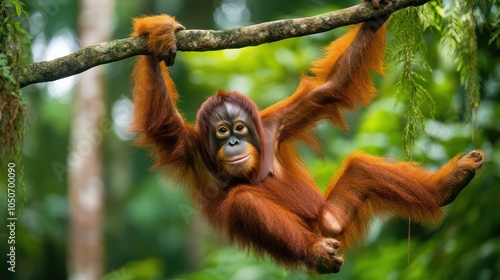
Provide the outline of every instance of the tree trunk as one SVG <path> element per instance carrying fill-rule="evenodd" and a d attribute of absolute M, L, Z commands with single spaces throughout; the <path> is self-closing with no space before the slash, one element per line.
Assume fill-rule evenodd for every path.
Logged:
<path fill-rule="evenodd" d="M 105 111 L 103 77 L 103 68 L 94 68 L 81 75 L 75 102 L 71 139 L 71 149 L 68 160 L 69 172 L 70 223 L 68 272 L 69 270 L 69 279 L 100 279 L 104 271 L 104 249 L 102 220 L 104 209 L 104 190 L 102 156 L 102 149 L 103 133 L 100 126 L 103 122 Z M 111 21 L 113 14 L 113 0 L 81 0 L 81 13 L 79 17 L 79 31 L 80 45 L 83 47 L 111 39 Z"/>

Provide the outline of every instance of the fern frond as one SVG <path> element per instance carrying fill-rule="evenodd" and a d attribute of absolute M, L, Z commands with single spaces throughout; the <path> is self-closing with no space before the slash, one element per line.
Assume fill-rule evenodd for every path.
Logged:
<path fill-rule="evenodd" d="M 423 25 L 425 30 L 432 28 L 438 30 L 436 31 L 441 31 L 441 28 L 444 15 L 442 8 L 442 0 L 437 0 L 435 1 L 431 1 L 421 7 L 418 11 L 421 22 Z"/>
<path fill-rule="evenodd" d="M 407 99 L 408 108 L 405 115 L 406 123 L 403 134 L 403 148 L 405 155 L 408 159 L 413 159 L 413 153 L 416 143 L 425 127 L 425 117 L 420 108 L 427 104 L 431 104 L 431 112 L 435 112 L 435 105 L 431 96 L 422 84 L 425 83 L 425 78 L 416 71 L 431 71 L 431 68 L 425 60 L 420 59 L 418 55 L 424 56 L 427 50 L 427 47 L 423 37 L 424 30 L 430 26 L 434 26 L 438 24 L 439 16 L 435 7 L 428 8 L 427 5 L 436 5 L 432 1 L 422 8 L 412 7 L 398 12 L 393 16 L 390 26 L 394 35 L 389 47 L 392 51 L 387 58 L 402 71 L 395 87 L 399 100 L 403 98 Z M 437 15 L 433 16 L 421 17 L 430 10 L 434 10 Z M 423 12 L 419 9 L 427 9 Z"/>
<path fill-rule="evenodd" d="M 497 11 L 492 19 L 491 28 L 492 32 L 491 37 L 489 41 L 489 44 L 491 44 L 495 43 L 497 48 L 500 49 L 500 12 Z M 497 0 L 493 2 L 498 5 L 499 3 L 500 5 L 500 0 Z M 497 7 L 497 9 L 500 9 L 500 7 Z"/>
<path fill-rule="evenodd" d="M 476 1 L 470 1 L 452 0 L 452 6 L 446 9 L 445 16 L 445 27 L 443 32 L 442 45 L 448 50 L 445 52 L 453 55 L 457 64 L 457 70 L 460 75 L 460 81 L 467 92 L 467 117 L 473 119 L 472 117 L 476 112 L 479 106 L 480 94 L 480 78 L 477 54 L 477 49 L 476 26 L 477 22 Z"/>

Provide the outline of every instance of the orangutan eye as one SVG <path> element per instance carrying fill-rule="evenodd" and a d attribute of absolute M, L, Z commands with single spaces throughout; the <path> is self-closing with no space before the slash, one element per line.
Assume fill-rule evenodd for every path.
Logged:
<path fill-rule="evenodd" d="M 229 131 L 228 127 L 227 126 L 223 124 L 224 125 L 220 125 L 217 129 L 216 137 L 219 139 L 223 139 L 228 135 Z"/>
<path fill-rule="evenodd" d="M 246 135 L 248 132 L 248 130 L 245 124 L 241 122 L 239 122 L 234 125 L 234 130 L 237 134 L 242 135 Z"/>

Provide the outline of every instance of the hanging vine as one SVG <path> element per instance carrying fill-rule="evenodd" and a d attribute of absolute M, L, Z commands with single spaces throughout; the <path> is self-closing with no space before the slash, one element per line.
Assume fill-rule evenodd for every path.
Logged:
<path fill-rule="evenodd" d="M 426 118 L 421 110 L 427 102 L 431 107 L 431 111 L 435 111 L 435 105 L 431 95 L 422 84 L 426 81 L 423 76 L 417 71 L 431 71 L 429 65 L 423 58 L 426 52 L 426 44 L 423 38 L 425 27 L 419 16 L 419 7 L 410 7 L 394 14 L 389 24 L 394 36 L 390 43 L 391 51 L 387 59 L 400 69 L 400 76 L 395 87 L 399 98 L 407 100 L 408 109 L 405 115 L 406 123 L 403 134 L 403 147 L 406 158 L 413 160 L 414 148 L 416 143 L 425 127 L 425 122 Z"/>
<path fill-rule="evenodd" d="M 419 7 L 412 7 L 399 11 L 393 15 L 391 27 L 394 36 L 390 46 L 391 52 L 387 59 L 401 69 L 396 88 L 400 99 L 406 100 L 408 107 L 407 113 L 405 114 L 406 124 L 403 136 L 405 157 L 412 159 L 416 142 L 425 128 L 425 119 L 421 108 L 431 105 L 431 113 L 435 107 L 434 102 L 424 86 L 425 81 L 420 71 L 432 71 L 425 60 L 426 45 L 423 35 L 426 29 L 431 28 L 442 32 L 441 43 L 446 52 L 454 58 L 460 78 L 461 84 L 464 88 L 466 94 L 464 107 L 467 113 L 465 119 L 471 122 L 473 131 L 476 125 L 475 116 L 479 107 L 481 83 L 478 61 L 477 36 L 478 25 L 491 30 L 490 44 L 500 45 L 500 13 L 496 12 L 498 8 L 499 0 L 476 0 L 466 1 L 456 0 L 448 1 L 444 8 L 441 0 L 435 0 Z M 487 14 L 492 14 L 489 18 Z"/>
<path fill-rule="evenodd" d="M 475 115 L 479 107 L 480 93 L 480 75 L 478 65 L 476 27 L 477 20 L 476 11 L 476 0 L 466 1 L 453 0 L 450 7 L 445 14 L 446 25 L 443 31 L 442 45 L 453 55 L 457 64 L 457 70 L 460 75 L 460 81 L 466 91 L 466 103 L 467 119 L 471 120 L 474 131 L 475 123 Z"/>
<path fill-rule="evenodd" d="M 30 45 L 26 42 L 28 37 L 25 31 L 21 28 L 20 23 L 16 18 L 27 15 L 22 8 L 22 2 L 15 0 L 7 0 L 5 1 L 0 1 L 0 43 L 0 80 L 0 143 L 1 147 L 0 152 L 0 164 L 4 166 L 9 163 L 15 163 L 19 185 L 23 194 L 25 189 L 22 183 L 23 168 L 21 162 L 22 157 L 21 146 L 25 131 L 25 125 L 27 106 L 23 100 L 20 93 L 20 86 L 17 80 L 19 76 L 25 58 L 21 58 L 21 48 L 25 48 Z M 22 197 L 20 212 L 24 203 L 24 194 Z"/>

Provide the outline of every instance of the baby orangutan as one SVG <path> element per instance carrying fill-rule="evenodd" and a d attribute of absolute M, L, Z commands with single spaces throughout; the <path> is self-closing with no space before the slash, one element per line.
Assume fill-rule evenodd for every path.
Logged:
<path fill-rule="evenodd" d="M 442 214 L 441 207 L 452 202 L 474 176 L 476 171 L 483 164 L 484 154 L 475 150 L 462 157 L 458 155 L 436 172 L 428 171 L 414 163 L 393 161 L 357 152 L 348 157 L 344 165 L 328 184 L 326 193 L 322 194 L 301 159 L 294 145 L 294 141 L 302 141 L 318 149 L 310 131 L 320 120 L 325 119 L 341 127 L 346 127 L 342 111 L 355 109 L 358 103 L 368 105 L 374 97 L 375 89 L 369 77 L 370 70 L 382 72 L 386 33 L 384 23 L 389 16 L 370 20 L 355 26 L 351 31 L 328 46 L 323 58 L 313 63 L 309 75 L 303 76 L 297 89 L 291 97 L 263 110 L 259 110 L 254 102 L 240 93 L 221 91 L 206 100 L 198 111 L 195 125 L 189 124 L 177 110 L 178 93 L 163 61 L 169 66 L 173 64 L 176 51 L 176 32 L 185 28 L 169 16 L 161 15 L 134 19 L 134 36 L 145 36 L 151 55 L 141 56 L 133 73 L 134 111 L 133 130 L 138 133 L 137 145 L 150 148 L 156 159 L 155 167 L 166 167 L 170 174 L 190 188 L 194 203 L 199 206 L 203 215 L 211 226 L 244 248 L 252 248 L 258 255 L 267 254 L 279 264 L 294 268 L 304 263 L 311 271 L 322 273 L 337 273 L 343 263 L 342 252 L 352 247 L 365 236 L 368 223 L 371 215 L 390 213 L 416 221 L 438 221 Z"/>

